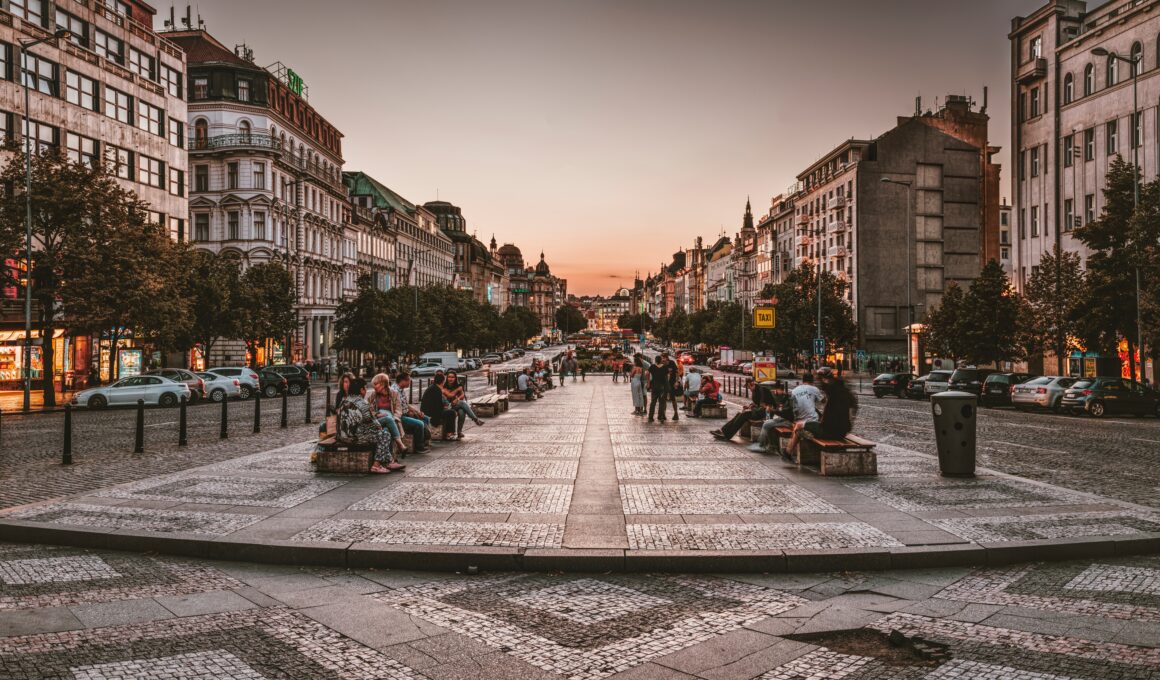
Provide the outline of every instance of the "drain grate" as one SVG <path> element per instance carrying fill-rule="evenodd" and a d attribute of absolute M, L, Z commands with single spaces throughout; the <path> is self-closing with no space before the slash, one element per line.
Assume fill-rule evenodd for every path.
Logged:
<path fill-rule="evenodd" d="M 951 660 L 951 653 L 947 645 L 927 640 L 917 636 L 908 637 L 898 630 L 893 630 L 888 634 L 872 629 L 852 629 L 800 634 L 785 635 L 784 638 L 821 646 L 838 653 L 876 659 L 889 666 L 935 668 Z"/>

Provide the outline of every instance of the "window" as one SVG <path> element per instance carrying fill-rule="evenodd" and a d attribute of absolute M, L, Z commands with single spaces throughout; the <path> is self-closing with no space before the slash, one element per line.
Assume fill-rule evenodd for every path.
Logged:
<path fill-rule="evenodd" d="M 239 185 L 238 183 L 239 177 L 238 162 L 231 162 L 227 164 L 227 189 L 237 189 Z"/>
<path fill-rule="evenodd" d="M 80 74 L 70 71 L 66 71 L 66 101 L 92 111 L 99 111 L 99 91 L 97 82 Z"/>
<path fill-rule="evenodd" d="M 184 129 L 184 123 L 178 119 L 169 118 L 168 123 L 168 141 L 170 145 L 180 148 L 183 148 L 185 144 Z"/>
<path fill-rule="evenodd" d="M 1038 206 L 1032 206 L 1030 209 L 1030 223 L 1031 237 L 1033 238 L 1039 236 L 1039 210 Z"/>
<path fill-rule="evenodd" d="M 198 119 L 194 124 L 194 148 L 201 149 L 208 148 L 208 122 L 204 119 Z"/>
<path fill-rule="evenodd" d="M 229 211 L 227 214 L 227 240 L 239 240 L 239 212 L 235 211 Z"/>
<path fill-rule="evenodd" d="M 253 212 L 253 239 L 264 240 L 266 239 L 266 212 Z"/>
<path fill-rule="evenodd" d="M 1073 199 L 1066 199 L 1064 203 L 1064 223 L 1063 225 L 1064 231 L 1071 231 L 1074 224 L 1074 203 Z"/>
<path fill-rule="evenodd" d="M 98 144 L 96 140 L 92 139 L 71 132 L 66 134 L 66 140 L 67 154 L 70 160 L 75 163 L 80 163 L 94 168 L 98 166 L 100 158 L 98 152 Z"/>
<path fill-rule="evenodd" d="M 160 69 L 161 82 L 170 96 L 184 99 L 183 84 L 183 74 L 179 71 L 163 64 Z"/>
<path fill-rule="evenodd" d="M 1095 220 L 1095 205 L 1094 194 L 1087 194 L 1084 199 L 1085 207 L 1084 224 L 1089 224 Z"/>
<path fill-rule="evenodd" d="M 176 168 L 170 167 L 168 171 L 169 179 L 169 192 L 176 196 L 183 197 L 185 194 L 185 182 L 184 171 Z"/>
<path fill-rule="evenodd" d="M 121 0 L 102 0 L 101 3 L 102 4 L 109 9 L 123 16 L 129 16 L 130 12 L 129 6 Z"/>
<path fill-rule="evenodd" d="M 25 86 L 42 93 L 58 97 L 59 92 L 58 73 L 58 64 L 25 52 L 25 69 L 23 81 Z"/>
<path fill-rule="evenodd" d="M 1089 64 L 1085 66 L 1084 75 L 1084 81 L 1083 94 L 1086 96 L 1090 95 L 1094 92 L 1095 86 L 1094 65 Z"/>
<path fill-rule="evenodd" d="M 1065 76 L 1063 88 L 1063 92 L 1064 104 L 1071 103 L 1074 97 L 1074 80 L 1073 75 L 1069 73 Z"/>
<path fill-rule="evenodd" d="M 93 38 L 93 43 L 94 51 L 101 56 L 120 65 L 124 65 L 124 46 L 122 41 L 98 29 L 94 31 Z"/>
<path fill-rule="evenodd" d="M 38 26 L 46 26 L 45 15 L 45 0 L 10 0 L 9 5 L 9 11 L 13 14 L 20 17 L 25 20 Z"/>
<path fill-rule="evenodd" d="M 1024 209 L 1020 211 L 1019 230 L 1019 236 L 1020 240 L 1026 240 L 1026 210 Z"/>
<path fill-rule="evenodd" d="M 1132 45 L 1129 57 L 1131 61 L 1129 68 L 1129 75 L 1133 77 L 1138 75 L 1140 71 L 1140 67 L 1143 61 L 1143 51 L 1142 44 L 1137 42 Z"/>
<path fill-rule="evenodd" d="M 130 47 L 129 52 L 129 70 L 141 76 L 153 81 L 157 80 L 156 58 L 141 51 L 134 48 Z"/>
<path fill-rule="evenodd" d="M 209 169 L 207 165 L 199 165 L 194 167 L 194 192 L 209 192 Z"/>
<path fill-rule="evenodd" d="M 204 77 L 197 77 L 193 79 L 193 99 L 207 99 L 209 95 L 208 90 L 208 78 Z"/>
<path fill-rule="evenodd" d="M 164 113 L 161 109 L 150 104 L 144 101 L 138 100 L 137 105 L 137 127 L 141 129 L 159 136 L 165 136 L 165 118 Z"/>
<path fill-rule="evenodd" d="M 1007 247 L 1001 247 L 1001 260 L 1006 261 L 1010 259 L 1010 249 Z"/>
<path fill-rule="evenodd" d="M 1108 55 L 1106 66 L 1106 87 L 1112 87 L 1118 83 L 1118 61 L 1115 54 Z"/>
<path fill-rule="evenodd" d="M 133 159 L 132 152 L 109 144 L 105 144 L 104 151 L 104 155 L 105 163 L 111 167 L 117 177 L 124 179 L 133 179 Z"/>
<path fill-rule="evenodd" d="M 12 47 L 9 43 L 0 42 L 0 78 L 7 80 L 13 80 L 12 65 Z"/>
<path fill-rule="evenodd" d="M 1040 91 L 1037 86 L 1030 91 L 1030 115 L 1032 118 L 1040 116 Z"/>
<path fill-rule="evenodd" d="M 250 102 L 251 81 L 248 79 L 238 79 L 237 84 L 237 98 L 239 102 Z"/>
<path fill-rule="evenodd" d="M 1107 155 L 1111 156 L 1117 152 L 1118 146 L 1118 121 L 1115 120 L 1107 122 L 1106 129 Z"/>
<path fill-rule="evenodd" d="M 138 160 L 138 181 L 148 186 L 159 188 L 165 188 L 163 181 L 163 162 L 143 155 L 139 155 Z"/>
<path fill-rule="evenodd" d="M 0 111 L 0 140 L 6 141 L 13 138 L 13 113 Z"/>
<path fill-rule="evenodd" d="M 1143 129 L 1142 126 L 1142 112 L 1131 114 L 1132 129 L 1131 142 L 1131 147 L 1134 149 L 1140 147 L 1142 140 Z"/>
<path fill-rule="evenodd" d="M 176 241 L 179 243 L 185 242 L 185 220 L 181 218 L 170 217 L 169 220 L 171 233 L 175 234 Z"/>
<path fill-rule="evenodd" d="M 88 43 L 89 27 L 87 22 L 77 17 L 62 11 L 58 8 L 55 14 L 55 19 L 57 30 L 68 30 L 70 33 L 69 41 L 81 47 L 88 48 Z"/>
<path fill-rule="evenodd" d="M 1040 164 L 1040 148 L 1037 146 L 1030 150 L 1030 176 L 1034 178 L 1039 176 Z"/>
<path fill-rule="evenodd" d="M 252 188 L 257 189 L 266 189 L 266 174 L 265 169 L 266 167 L 264 163 L 253 163 L 253 183 Z"/>
<path fill-rule="evenodd" d="M 1029 58 L 1033 60 L 1042 57 L 1042 37 L 1036 36 L 1030 40 Z"/>
<path fill-rule="evenodd" d="M 194 226 L 193 241 L 209 241 L 209 214 L 205 213 L 199 213 L 194 215 Z"/>
<path fill-rule="evenodd" d="M 1094 127 L 1093 129 L 1084 130 L 1084 161 L 1092 161 L 1095 157 L 1095 144 Z"/>
<path fill-rule="evenodd" d="M 1064 145 L 1063 162 L 1065 167 L 1071 167 L 1074 163 L 1075 148 L 1074 143 L 1074 134 L 1065 136 L 1064 141 Z"/>
<path fill-rule="evenodd" d="M 56 127 L 43 123 L 38 122 L 33 120 L 29 120 L 26 134 L 30 137 L 35 148 L 40 152 L 46 151 L 59 145 L 59 131 Z"/>
<path fill-rule="evenodd" d="M 131 100 L 130 96 L 111 87 L 105 86 L 105 114 L 123 123 L 132 124 L 132 115 Z"/>
<path fill-rule="evenodd" d="M 238 131 L 245 141 L 248 141 L 251 134 L 252 129 L 251 124 L 247 121 L 239 121 L 238 127 Z"/>

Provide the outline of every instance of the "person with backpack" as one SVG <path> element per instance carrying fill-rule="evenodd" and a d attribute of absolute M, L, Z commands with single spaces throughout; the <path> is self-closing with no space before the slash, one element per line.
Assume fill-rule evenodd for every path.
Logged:
<path fill-rule="evenodd" d="M 392 471 L 405 469 L 405 465 L 399 463 L 393 454 L 393 440 L 389 431 L 380 425 L 371 406 L 365 399 L 366 383 L 362 378 L 356 378 L 350 384 L 351 391 L 339 405 L 336 414 L 336 440 L 338 444 L 349 446 L 374 446 L 374 463 L 370 469 L 371 473 L 386 474 Z"/>

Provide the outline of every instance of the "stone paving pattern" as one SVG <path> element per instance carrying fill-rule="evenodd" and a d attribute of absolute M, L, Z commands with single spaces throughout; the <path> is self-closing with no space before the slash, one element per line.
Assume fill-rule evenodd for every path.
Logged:
<path fill-rule="evenodd" d="M 609 574 L 440 574 L 394 570 L 317 568 L 161 558 L 104 551 L 0 544 L 0 677 L 11 680 L 136 678 L 199 679 L 324 678 L 535 679 L 665 678 L 703 680 L 901 679 L 967 680 L 1156 680 L 1160 675 L 1160 557 L 1102 558 L 990 568 L 954 568 L 872 572 L 731 575 Z M 899 635 L 900 648 L 886 640 Z"/>

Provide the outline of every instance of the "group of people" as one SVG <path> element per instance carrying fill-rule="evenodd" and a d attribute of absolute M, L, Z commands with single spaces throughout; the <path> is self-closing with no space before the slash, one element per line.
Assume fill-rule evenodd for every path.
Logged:
<path fill-rule="evenodd" d="M 756 451 L 767 452 L 776 447 L 778 441 L 776 429 L 782 426 L 792 426 L 792 435 L 787 449 L 780 454 L 788 459 L 799 444 L 803 431 L 824 439 L 840 439 L 851 431 L 858 407 L 856 397 L 842 378 L 829 367 L 821 367 L 816 371 L 820 387 L 814 384 L 814 374 L 804 373 L 801 383 L 788 392 L 786 384 L 779 380 L 768 384 L 755 384 L 751 378 L 745 383 L 752 396 L 752 403 L 719 429 L 711 431 L 712 436 L 722 440 L 731 440 L 747 422 L 762 422 L 762 429 L 757 441 L 751 448 Z"/>
<path fill-rule="evenodd" d="M 337 444 L 374 447 L 374 461 L 370 472 L 385 474 L 406 468 L 399 460 L 407 454 L 403 438 L 404 433 L 411 436 L 415 454 L 429 451 L 434 427 L 440 428 L 443 441 L 464 439 L 464 425 L 468 419 L 480 426 L 485 424 L 473 411 L 466 395 L 465 383 L 454 370 L 437 372 L 421 395 L 418 409 L 408 403 L 412 378 L 407 372 L 399 372 L 393 379 L 384 373 L 377 374 L 368 382 L 347 372 L 340 378 L 334 407 Z"/>
<path fill-rule="evenodd" d="M 529 401 L 541 397 L 543 392 L 554 387 L 550 365 L 543 362 L 533 362 L 533 365 L 520 370 L 516 377 L 516 390 L 524 395 L 525 399 Z M 561 376 L 561 384 L 563 384 L 563 376 Z"/>
<path fill-rule="evenodd" d="M 631 385 L 634 408 L 633 415 L 647 415 L 649 422 L 666 422 L 667 405 L 671 402 L 673 411 L 672 420 L 679 421 L 678 395 L 683 403 L 683 408 L 693 417 L 700 417 L 704 405 L 720 403 L 721 398 L 720 385 L 712 375 L 686 371 L 683 363 L 670 357 L 667 352 L 663 352 L 651 364 L 639 353 L 633 356 L 630 366 L 626 360 L 625 372 Z M 656 411 L 659 403 L 659 417 Z"/>

